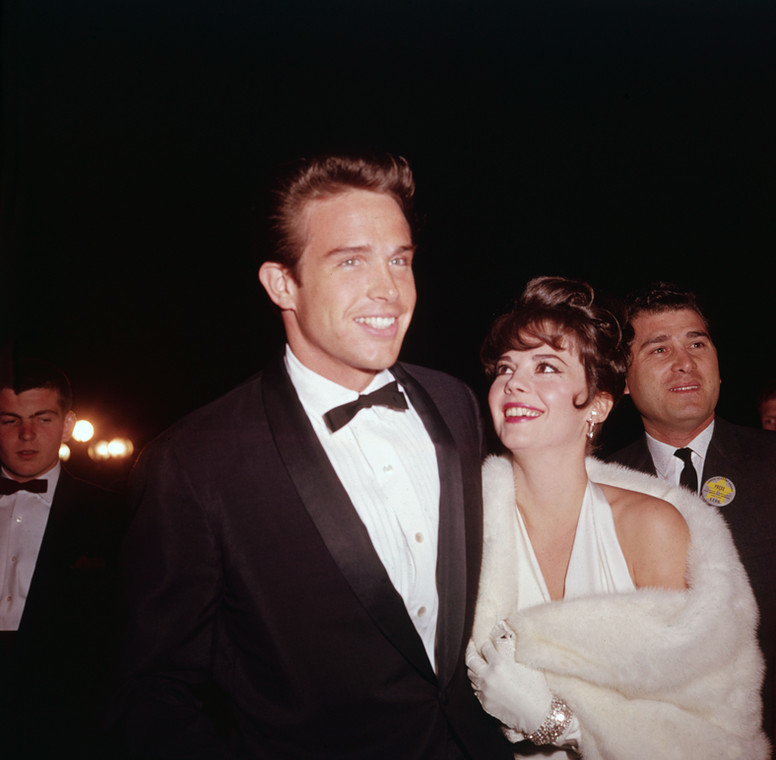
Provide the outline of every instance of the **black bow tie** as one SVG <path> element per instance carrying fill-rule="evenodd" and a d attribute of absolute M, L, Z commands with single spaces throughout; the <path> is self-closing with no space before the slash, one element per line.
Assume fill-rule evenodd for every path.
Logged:
<path fill-rule="evenodd" d="M 371 407 L 376 405 L 389 407 L 398 410 L 406 410 L 408 406 L 405 396 L 399 389 L 398 382 L 394 381 L 369 394 L 361 395 L 355 400 L 334 408 L 324 414 L 324 419 L 331 432 L 335 432 L 349 422 L 357 413 L 360 409 Z"/>
<path fill-rule="evenodd" d="M 0 495 L 9 495 L 14 494 L 21 490 L 25 490 L 34 493 L 45 493 L 47 490 L 48 482 L 44 479 L 31 480 L 24 482 L 17 481 L 13 479 L 2 477 L 0 480 Z"/>

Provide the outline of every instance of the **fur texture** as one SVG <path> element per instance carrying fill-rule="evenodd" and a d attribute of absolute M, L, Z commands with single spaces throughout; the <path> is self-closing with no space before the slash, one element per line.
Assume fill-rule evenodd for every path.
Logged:
<path fill-rule="evenodd" d="M 511 460 L 505 457 L 489 457 L 483 471 L 485 538 L 482 572 L 473 638 L 480 647 L 497 621 L 505 619 L 517 633 L 516 660 L 545 672 L 551 690 L 566 700 L 578 717 L 582 731 L 581 750 L 584 757 L 612 760 L 714 758 L 755 760 L 769 757 L 769 745 L 760 727 L 763 660 L 756 641 L 757 609 L 748 580 L 724 521 L 716 510 L 688 492 L 648 475 L 588 458 L 588 474 L 592 481 L 647 493 L 669 501 L 684 515 L 692 535 L 688 559 L 689 590 L 641 589 L 631 592 L 555 602 L 517 612 L 516 589 L 509 579 L 515 565 L 516 537 L 515 500 Z"/>

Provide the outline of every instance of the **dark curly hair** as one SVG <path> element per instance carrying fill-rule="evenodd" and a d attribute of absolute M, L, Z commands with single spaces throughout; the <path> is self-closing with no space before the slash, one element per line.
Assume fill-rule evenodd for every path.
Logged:
<path fill-rule="evenodd" d="M 626 317 L 623 323 L 623 329 L 624 339 L 627 345 L 631 346 L 634 339 L 633 320 L 643 313 L 653 314 L 688 309 L 693 311 L 701 318 L 707 331 L 711 332 L 709 320 L 702 310 L 697 294 L 671 282 L 660 281 L 651 284 L 640 291 L 629 294 L 627 298 Z"/>
<path fill-rule="evenodd" d="M 487 376 L 492 382 L 499 359 L 510 350 L 527 350 L 546 344 L 557 350 L 569 347 L 569 342 L 578 349 L 586 376 L 588 393 L 585 401 L 576 404 L 577 408 L 585 408 L 600 391 L 611 396 L 615 404 L 620 400 L 624 392 L 628 360 L 628 349 L 624 342 L 620 322 L 614 312 L 614 304 L 606 306 L 597 301 L 593 288 L 588 283 L 560 277 L 545 276 L 532 279 L 510 312 L 498 317 L 493 323 L 481 349 L 480 357 Z"/>

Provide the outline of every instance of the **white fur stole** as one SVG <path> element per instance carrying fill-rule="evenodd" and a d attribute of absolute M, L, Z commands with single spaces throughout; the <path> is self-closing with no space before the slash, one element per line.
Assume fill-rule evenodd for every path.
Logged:
<path fill-rule="evenodd" d="M 495 624 L 504 618 L 517 634 L 516 660 L 545 671 L 551 690 L 566 700 L 581 722 L 583 757 L 612 760 L 713 758 L 757 760 L 769 757 L 768 743 L 760 727 L 763 660 L 756 639 L 757 609 L 753 595 L 728 529 L 718 511 L 690 493 L 651 476 L 591 458 L 586 462 L 591 481 L 650 494 L 672 503 L 687 520 L 691 536 L 688 563 L 689 591 L 648 589 L 555 602 L 517 612 L 516 586 L 509 578 L 515 567 L 516 535 L 514 483 L 510 458 L 493 456 L 487 459 L 483 469 L 484 517 L 484 553 L 473 638 L 480 647 Z"/>

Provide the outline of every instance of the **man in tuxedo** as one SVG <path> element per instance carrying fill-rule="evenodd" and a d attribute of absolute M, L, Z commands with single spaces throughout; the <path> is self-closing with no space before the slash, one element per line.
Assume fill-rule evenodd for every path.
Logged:
<path fill-rule="evenodd" d="M 80 758 L 103 757 L 98 744 L 106 686 L 119 540 L 126 515 L 118 496 L 71 476 L 59 462 L 59 446 L 70 438 L 75 422 L 69 381 L 59 368 L 39 360 L 21 359 L 8 368 L 0 385 L 0 582 L 0 625 L 2 688 L 0 692 L 0 754 L 10 760 L 38 760 L 43 757 Z"/>
<path fill-rule="evenodd" d="M 464 651 L 470 632 L 481 557 L 481 463 L 483 439 L 477 404 L 467 386 L 440 372 L 396 362 L 416 301 L 412 264 L 415 247 L 410 225 L 414 180 L 405 159 L 389 156 L 330 156 L 301 162 L 276 195 L 274 256 L 260 267 L 259 281 L 281 314 L 287 341 L 284 353 L 248 382 L 178 423 L 143 451 L 133 479 L 133 500 L 137 508 L 125 547 L 123 577 L 126 632 L 117 690 L 109 721 L 125 758 L 291 758 L 392 760 L 512 757 L 495 724 L 480 708 L 465 677 Z"/>
<path fill-rule="evenodd" d="M 611 460 L 692 489 L 713 508 L 718 508 L 728 523 L 760 608 L 759 640 L 766 659 L 767 670 L 763 691 L 764 714 L 763 727 L 774 742 L 774 658 L 776 646 L 776 594 L 773 587 L 776 576 L 776 438 L 766 431 L 733 425 L 714 414 L 721 389 L 717 352 L 709 332 L 709 326 L 694 294 L 669 283 L 658 283 L 630 299 L 625 334 L 632 349 L 626 389 L 641 417 L 646 433 L 635 442 L 611 456 Z"/>

